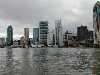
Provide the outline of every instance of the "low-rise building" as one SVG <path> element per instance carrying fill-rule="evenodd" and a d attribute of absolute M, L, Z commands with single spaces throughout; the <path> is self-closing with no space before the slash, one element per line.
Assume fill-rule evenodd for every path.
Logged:
<path fill-rule="evenodd" d="M 67 30 L 64 35 L 64 47 L 78 47 L 79 46 L 78 37 L 77 36 L 73 34 L 68 32 Z"/>
<path fill-rule="evenodd" d="M 79 26 L 77 29 L 77 33 L 78 41 L 81 43 L 93 43 L 93 31 L 88 30 L 87 26 Z"/>
<path fill-rule="evenodd" d="M 5 38 L 0 38 L 0 48 L 4 47 L 5 45 Z"/>
<path fill-rule="evenodd" d="M 19 41 L 18 40 L 14 40 L 13 42 L 13 46 L 14 48 L 18 48 L 19 46 Z"/>
<path fill-rule="evenodd" d="M 64 47 L 68 47 L 70 43 L 72 40 L 72 33 L 69 33 L 67 30 L 64 35 Z"/>
<path fill-rule="evenodd" d="M 20 47 L 22 48 L 26 48 L 26 41 L 24 36 L 23 35 L 20 39 Z"/>

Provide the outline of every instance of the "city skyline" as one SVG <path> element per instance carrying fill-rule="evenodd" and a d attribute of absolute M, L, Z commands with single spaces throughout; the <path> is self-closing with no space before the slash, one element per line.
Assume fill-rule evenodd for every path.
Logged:
<path fill-rule="evenodd" d="M 53 1 L 49 0 L 45 1 L 47 0 L 41 0 L 43 1 L 39 0 L 32 0 L 34 1 L 30 0 L 26 1 L 27 0 L 22 1 L 24 0 L 18 1 L 20 0 L 14 1 L 10 0 L 8 1 L 2 0 L 4 1 L 0 1 L 0 17 L 1 15 L 0 22 L 0 36 L 5 36 L 6 34 L 6 29 L 10 23 L 13 27 L 14 31 L 14 37 L 18 37 L 22 35 L 23 35 L 24 32 L 23 29 L 28 27 L 29 28 L 33 28 L 38 26 L 39 21 L 43 20 L 47 20 L 49 22 L 49 26 L 50 30 L 52 28 L 53 30 L 53 27 L 51 27 L 55 24 L 54 22 L 59 19 L 60 16 L 62 20 L 62 27 L 66 29 L 74 29 L 75 31 L 75 26 L 83 24 L 84 25 L 88 26 L 89 29 L 93 29 L 93 23 L 92 21 L 93 17 L 93 13 L 92 11 L 93 7 L 97 0 L 83 0 L 85 1 L 81 0 L 76 0 L 76 2 L 74 2 L 74 0 L 67 1 L 65 0 L 57 0 Z M 32 31 L 30 31 L 30 34 L 32 34 Z M 34 3 L 38 3 L 37 5 Z M 17 5 L 18 3 L 19 5 L 19 6 Z M 23 1 L 23 5 L 22 3 Z M 70 2 L 70 6 L 69 4 Z"/>
<path fill-rule="evenodd" d="M 100 0 L 0 0 L 0 75 L 99 75 L 100 73 Z"/>

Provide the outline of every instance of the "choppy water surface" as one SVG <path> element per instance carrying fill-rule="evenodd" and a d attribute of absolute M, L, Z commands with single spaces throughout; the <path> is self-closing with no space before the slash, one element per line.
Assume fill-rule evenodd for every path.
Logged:
<path fill-rule="evenodd" d="M 93 72 L 95 72 L 99 73 L 99 70 L 95 68 L 98 68 L 96 67 L 93 68 L 93 66 L 94 64 L 99 65 L 99 60 L 100 58 L 98 58 L 100 55 L 100 51 L 99 51 L 100 49 L 88 49 L 72 48 L 50 48 L 46 49 L 44 48 L 40 49 L 42 48 L 32 49 L 8 49 L 4 48 L 6 49 L 0 49 L 0 75 L 92 75 Z M 99 66 L 98 67 L 99 69 Z"/>

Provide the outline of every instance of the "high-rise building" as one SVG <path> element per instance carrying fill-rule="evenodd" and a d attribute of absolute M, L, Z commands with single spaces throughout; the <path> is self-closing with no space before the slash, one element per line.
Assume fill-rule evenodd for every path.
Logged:
<path fill-rule="evenodd" d="M 64 43 L 63 42 L 63 32 L 62 28 L 61 19 L 60 20 L 56 20 L 55 23 L 55 39 L 56 37 L 55 41 L 57 46 L 59 47 L 63 47 Z"/>
<path fill-rule="evenodd" d="M 34 45 L 39 44 L 39 28 L 33 28 L 33 43 Z"/>
<path fill-rule="evenodd" d="M 47 46 L 47 42 L 48 32 L 48 21 L 41 21 L 39 24 L 39 43 L 43 45 Z"/>
<path fill-rule="evenodd" d="M 7 31 L 7 35 L 6 42 L 7 46 L 9 46 L 13 45 L 13 29 L 11 25 L 9 27 L 8 25 Z"/>
<path fill-rule="evenodd" d="M 88 39 L 88 31 L 87 26 L 81 26 L 77 27 L 77 33 L 78 39 L 79 41 L 83 41 L 87 39 Z"/>
<path fill-rule="evenodd" d="M 98 0 L 97 3 L 95 5 L 93 9 L 93 21 L 94 33 L 94 42 L 95 44 L 99 44 L 100 46 L 100 2 Z"/>
<path fill-rule="evenodd" d="M 24 28 L 24 31 L 25 43 L 28 48 L 29 36 L 29 28 Z"/>
<path fill-rule="evenodd" d="M 93 43 L 93 39 L 94 41 L 93 36 L 93 31 L 88 30 L 87 26 L 80 26 L 78 27 L 77 28 L 77 34 L 78 40 L 79 42 L 88 43 L 91 41 L 91 43 Z"/>

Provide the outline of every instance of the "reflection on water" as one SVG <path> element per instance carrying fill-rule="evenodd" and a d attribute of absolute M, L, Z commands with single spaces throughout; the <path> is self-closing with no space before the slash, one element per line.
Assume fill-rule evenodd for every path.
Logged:
<path fill-rule="evenodd" d="M 96 49 L 95 51 L 95 55 L 94 56 L 96 60 L 95 59 L 96 63 L 95 61 L 93 68 L 94 69 L 93 73 L 97 75 L 100 75 L 100 49 Z"/>
<path fill-rule="evenodd" d="M 98 51 L 94 49 L 84 49 L 68 48 L 66 49 L 62 48 L 58 49 L 54 48 L 45 49 L 45 48 L 40 49 L 36 48 L 38 49 L 1 49 L 0 52 L 0 75 L 92 75 L 92 73 L 94 70 L 91 66 L 95 65 L 93 64 L 98 64 L 98 65 L 100 64 L 96 63 L 98 60 L 98 63 L 100 58 L 97 58 L 100 54 L 99 55 L 100 51 L 96 52 Z M 99 65 L 96 70 L 96 72 L 99 71 Z"/>
<path fill-rule="evenodd" d="M 7 72 L 7 75 L 13 75 L 13 71 L 14 67 L 13 64 L 13 60 L 12 49 L 8 49 L 6 52 L 6 56 L 7 54 L 6 59 L 6 71 L 4 72 Z"/>
<path fill-rule="evenodd" d="M 37 74 L 35 75 L 48 75 L 48 68 L 47 61 L 48 63 L 47 56 L 47 52 L 48 54 L 47 49 L 41 49 L 36 56 L 35 52 L 33 56 L 34 61 L 33 62 L 37 64 L 33 64 L 37 66 L 36 68 Z M 34 57 L 35 57 L 35 58 L 34 59 Z"/>

